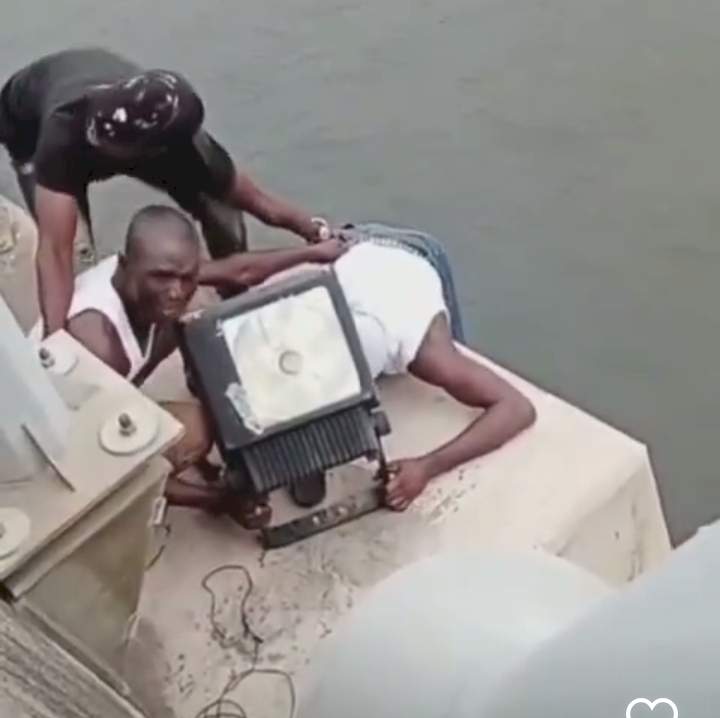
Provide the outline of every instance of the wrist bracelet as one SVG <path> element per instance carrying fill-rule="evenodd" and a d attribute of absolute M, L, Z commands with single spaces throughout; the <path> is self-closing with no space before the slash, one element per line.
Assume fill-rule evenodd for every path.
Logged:
<path fill-rule="evenodd" d="M 312 217 L 311 221 L 317 230 L 317 236 L 320 241 L 326 241 L 330 239 L 331 235 L 330 225 L 327 220 L 321 217 Z"/>

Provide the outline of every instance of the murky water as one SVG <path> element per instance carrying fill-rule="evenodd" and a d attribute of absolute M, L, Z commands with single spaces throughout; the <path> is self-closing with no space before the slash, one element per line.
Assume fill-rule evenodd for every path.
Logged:
<path fill-rule="evenodd" d="M 720 514 L 720 482 L 716 465 L 720 331 L 718 276 L 720 272 L 720 93 L 720 4 L 711 0 L 647 0 L 385 0 L 295 0 L 291 3 L 166 0 L 104 4 L 80 0 L 52 5 L 4 0 L 0 37 L 0 71 L 3 75 L 41 52 L 77 43 L 110 45 L 150 65 L 182 69 L 204 91 L 211 128 L 260 179 L 314 210 L 343 218 L 384 220 L 417 225 L 446 239 L 455 263 L 472 339 L 481 350 L 651 443 L 675 536 L 685 537 L 696 525 Z M 94 192 L 95 223 L 105 248 L 118 244 L 128 213 L 148 195 L 128 182 L 114 181 Z M 7 166 L 0 168 L 0 190 L 17 197 Z"/>

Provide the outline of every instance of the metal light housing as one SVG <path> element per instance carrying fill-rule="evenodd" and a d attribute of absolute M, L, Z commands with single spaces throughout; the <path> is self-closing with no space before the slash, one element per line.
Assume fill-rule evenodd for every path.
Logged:
<path fill-rule="evenodd" d="M 196 389 L 215 425 L 217 445 L 230 471 L 228 475 L 236 490 L 261 494 L 311 478 L 328 469 L 362 457 L 384 461 L 380 439 L 390 428 L 379 406 L 376 390 L 349 308 L 334 272 L 330 268 L 307 272 L 242 295 L 185 318 L 181 332 L 181 346 Z"/>

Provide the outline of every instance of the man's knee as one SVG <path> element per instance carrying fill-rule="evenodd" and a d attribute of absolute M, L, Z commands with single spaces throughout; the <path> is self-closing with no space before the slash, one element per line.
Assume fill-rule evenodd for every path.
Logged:
<path fill-rule="evenodd" d="M 177 471 L 184 469 L 206 457 L 211 451 L 214 441 L 210 424 L 201 405 L 194 402 L 163 402 L 160 406 L 175 417 L 184 426 L 185 432 L 179 442 L 166 451 L 165 456 Z"/>

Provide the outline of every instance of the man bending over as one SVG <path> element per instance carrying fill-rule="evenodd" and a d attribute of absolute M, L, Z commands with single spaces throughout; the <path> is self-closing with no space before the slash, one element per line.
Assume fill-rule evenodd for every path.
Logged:
<path fill-rule="evenodd" d="M 196 89 L 177 71 L 143 69 L 131 60 L 101 48 L 74 48 L 48 55 L 15 72 L 0 89 L 0 145 L 6 146 L 28 207 L 38 224 L 37 268 L 40 306 L 47 335 L 65 326 L 73 290 L 73 239 L 78 234 L 87 259 L 95 255 L 87 190 L 90 184 L 117 176 L 129 176 L 166 193 L 200 223 L 211 256 L 219 257 L 247 249 L 243 213 L 247 212 L 265 224 L 286 229 L 313 243 L 329 237 L 327 223 L 265 190 L 237 166 L 225 149 L 204 128 L 205 106 Z"/>

